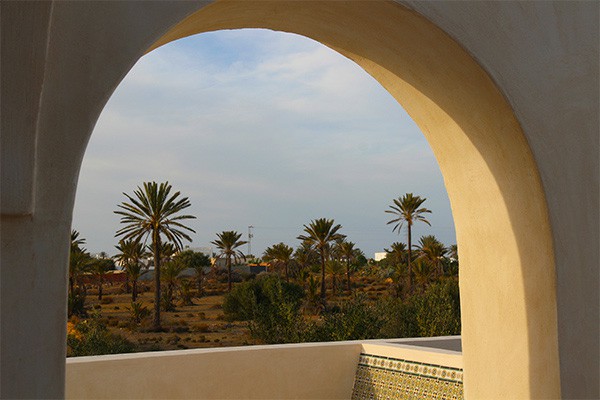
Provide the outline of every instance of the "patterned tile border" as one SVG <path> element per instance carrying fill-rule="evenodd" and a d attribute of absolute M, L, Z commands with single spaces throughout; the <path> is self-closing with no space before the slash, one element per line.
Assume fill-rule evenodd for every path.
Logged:
<path fill-rule="evenodd" d="M 463 398 L 462 381 L 463 374 L 461 369 L 406 360 L 362 353 L 360 357 L 352 395 L 353 400 L 371 399 L 375 400 L 384 399 L 449 399 L 458 400 Z"/>

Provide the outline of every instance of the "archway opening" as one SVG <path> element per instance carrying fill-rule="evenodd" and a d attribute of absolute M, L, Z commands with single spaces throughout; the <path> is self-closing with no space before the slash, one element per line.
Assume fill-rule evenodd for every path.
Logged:
<path fill-rule="evenodd" d="M 308 323 L 317 318 L 331 320 L 334 310 L 350 302 L 353 295 L 362 294 L 364 301 L 352 303 L 378 314 L 368 333 L 314 333 L 312 325 L 292 338 L 266 336 L 271 343 L 294 340 L 315 341 L 451 335 L 460 334 L 456 263 L 450 261 L 452 251 L 441 248 L 436 260 L 420 257 L 417 249 L 423 236 L 433 236 L 448 247 L 455 243 L 452 215 L 441 175 L 431 151 L 416 125 L 382 86 L 350 60 L 312 40 L 295 35 L 263 30 L 239 30 L 208 33 L 184 39 L 147 54 L 122 82 L 100 116 L 85 157 L 79 181 L 73 226 L 87 239 L 85 247 L 93 253 L 116 254 L 114 233 L 119 229 L 119 216 L 111 213 L 141 181 L 167 180 L 193 202 L 189 212 L 199 218 L 188 223 L 196 232 L 188 246 L 212 255 L 211 243 L 222 230 L 236 229 L 247 240 L 246 227 L 252 225 L 252 257 L 249 243 L 241 248 L 250 261 L 263 256 L 265 249 L 282 241 L 298 251 L 303 225 L 323 215 L 342 225 L 340 232 L 363 253 L 350 261 L 351 273 L 346 274 L 346 262 L 334 247 L 329 256 L 326 274 L 328 313 L 321 310 L 316 299 L 305 297 L 302 311 Z M 190 338 L 179 343 L 161 342 L 160 349 L 169 349 L 261 343 L 261 337 L 242 337 L 239 325 L 211 321 L 221 313 L 213 309 L 222 299 L 213 294 L 224 290 L 206 268 L 203 286 L 212 296 L 195 299 L 197 307 L 178 305 L 175 315 L 164 312 L 165 329 L 179 321 L 190 327 L 191 336 L 202 336 L 202 343 Z M 431 226 L 417 220 L 412 227 L 412 262 L 421 269 L 413 271 L 412 288 L 407 287 L 406 224 L 395 233 L 387 222 L 394 217 L 383 212 L 407 191 L 426 198 L 423 206 L 433 211 L 424 215 Z M 395 325 L 382 306 L 385 299 L 392 314 L 441 284 L 453 304 L 439 314 L 450 314 L 445 325 L 404 321 Z M 101 308 L 115 327 L 127 324 L 130 295 L 123 294 L 121 285 L 111 283 L 103 293 L 113 302 Z M 289 267 L 292 282 L 307 290 L 310 281 L 320 282 L 318 259 L 315 248 L 304 266 L 292 261 Z M 160 346 L 146 341 L 145 327 L 136 327 L 126 336 L 141 344 L 137 351 Z M 404 251 L 378 263 L 367 261 L 393 247 L 394 242 L 404 243 Z M 255 277 L 246 265 L 236 267 L 235 279 Z M 142 273 L 140 287 L 152 290 L 152 272 Z M 88 291 L 87 301 L 102 307 L 95 288 Z M 196 292 L 195 271 L 184 271 L 183 282 L 191 281 Z M 151 308 L 152 293 L 136 297 L 146 308 Z M 195 333 L 193 327 L 213 324 L 210 332 Z M 352 321 L 366 331 L 373 321 Z M 280 261 L 270 266 L 284 276 Z M 438 314 L 429 306 L 430 320 Z M 183 286 L 178 282 L 172 286 L 176 292 Z M 195 319 L 199 313 L 209 318 Z M 241 49 L 246 55 L 235 55 Z"/>

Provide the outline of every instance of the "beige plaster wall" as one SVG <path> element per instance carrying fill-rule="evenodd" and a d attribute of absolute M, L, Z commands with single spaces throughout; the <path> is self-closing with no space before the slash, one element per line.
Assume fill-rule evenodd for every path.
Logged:
<path fill-rule="evenodd" d="M 232 348 L 177 351 L 94 357 L 81 357 L 67 360 L 66 391 L 68 399 L 104 399 L 127 398 L 170 399 L 350 399 L 354 376 L 362 347 L 360 342 L 341 342 L 330 344 L 312 344 L 257 346 Z"/>
<path fill-rule="evenodd" d="M 362 342 L 356 341 L 325 343 L 315 343 L 192 350 L 74 358 L 67 359 L 66 382 L 66 397 L 70 399 L 112 399 L 116 398 L 185 399 L 347 399 L 351 397 L 354 379 L 360 352 L 462 369 L 462 355 L 458 352 L 373 340 Z M 437 341 L 455 340 L 455 337 L 444 337 Z"/>

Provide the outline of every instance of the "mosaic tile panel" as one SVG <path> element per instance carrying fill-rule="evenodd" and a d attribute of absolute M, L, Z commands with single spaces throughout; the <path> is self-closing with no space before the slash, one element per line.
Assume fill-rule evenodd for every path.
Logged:
<path fill-rule="evenodd" d="M 362 353 L 360 357 L 352 394 L 352 400 L 420 399 L 449 399 L 456 400 L 463 399 L 463 386 L 462 381 L 463 373 L 461 369 L 373 355 Z"/>

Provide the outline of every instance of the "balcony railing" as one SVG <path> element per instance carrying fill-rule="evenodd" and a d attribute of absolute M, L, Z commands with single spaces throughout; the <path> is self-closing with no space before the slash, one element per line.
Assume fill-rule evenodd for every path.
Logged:
<path fill-rule="evenodd" d="M 460 337 L 439 337 L 431 338 L 332 342 L 185 350 L 71 358 L 67 359 L 66 380 L 67 399 L 101 398 L 238 399 L 316 399 L 383 398 L 390 393 L 402 391 L 423 397 L 441 390 L 450 398 L 462 398 L 462 356 L 460 350 Z"/>

